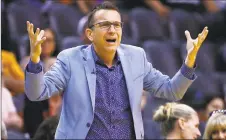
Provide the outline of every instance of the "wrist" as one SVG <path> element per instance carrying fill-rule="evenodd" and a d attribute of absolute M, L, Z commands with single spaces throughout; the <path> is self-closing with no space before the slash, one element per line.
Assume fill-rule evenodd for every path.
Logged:
<path fill-rule="evenodd" d="M 40 56 L 35 54 L 32 54 L 31 57 L 31 61 L 36 64 L 40 61 Z"/>
<path fill-rule="evenodd" d="M 190 68 L 193 68 L 194 67 L 196 58 L 195 57 L 191 57 L 187 56 L 185 62 L 186 66 Z"/>

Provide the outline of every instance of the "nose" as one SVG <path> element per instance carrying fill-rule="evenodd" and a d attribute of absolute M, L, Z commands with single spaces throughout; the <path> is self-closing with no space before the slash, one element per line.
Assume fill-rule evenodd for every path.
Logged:
<path fill-rule="evenodd" d="M 199 129 L 197 129 L 197 136 L 200 137 L 201 135 L 201 133 Z"/>
<path fill-rule="evenodd" d="M 109 30 L 107 30 L 111 33 L 114 33 L 116 31 L 114 25 L 110 25 Z"/>

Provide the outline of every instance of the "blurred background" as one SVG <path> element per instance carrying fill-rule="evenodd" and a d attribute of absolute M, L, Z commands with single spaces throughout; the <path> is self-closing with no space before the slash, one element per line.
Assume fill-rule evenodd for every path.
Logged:
<path fill-rule="evenodd" d="M 192 38 L 196 38 L 205 26 L 208 26 L 209 30 L 208 36 L 201 48 L 197 58 L 197 66 L 196 73 L 198 77 L 189 89 L 182 100 L 180 101 L 191 106 L 198 112 L 200 119 L 200 129 L 203 134 L 206 121 L 210 112 L 217 109 L 225 109 L 226 96 L 226 1 L 222 0 L 210 0 L 206 1 L 200 0 L 130 0 L 108 0 L 118 6 L 122 16 L 122 21 L 124 22 L 123 31 L 122 43 L 134 45 L 143 48 L 146 52 L 147 57 L 154 67 L 163 73 L 172 77 L 181 67 L 186 55 L 186 38 L 183 31 L 187 30 L 190 31 Z M 32 22 L 35 28 L 44 29 L 47 40 L 43 43 L 42 48 L 41 60 L 45 73 L 56 60 L 57 54 L 62 50 L 76 46 L 90 43 L 86 37 L 84 31 L 87 25 L 87 15 L 95 5 L 105 0 L 1 0 L 1 33 L 2 77 L 2 120 L 5 124 L 9 138 L 31 138 L 44 139 L 43 135 L 51 137 L 54 136 L 61 108 L 62 94 L 41 102 L 32 102 L 28 100 L 24 93 L 24 70 L 29 60 L 29 40 L 27 34 L 26 21 Z M 144 91 L 141 107 L 143 114 L 145 138 L 162 138 L 159 125 L 152 121 L 153 112 L 159 105 L 164 104 L 167 100 L 156 98 Z"/>

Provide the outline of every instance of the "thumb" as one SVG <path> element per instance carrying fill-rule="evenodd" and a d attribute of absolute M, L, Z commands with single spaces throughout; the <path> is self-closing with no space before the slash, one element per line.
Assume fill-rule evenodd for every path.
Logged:
<path fill-rule="evenodd" d="M 190 35 L 190 33 L 187 29 L 185 32 L 185 35 L 187 39 L 188 40 L 192 39 Z"/>

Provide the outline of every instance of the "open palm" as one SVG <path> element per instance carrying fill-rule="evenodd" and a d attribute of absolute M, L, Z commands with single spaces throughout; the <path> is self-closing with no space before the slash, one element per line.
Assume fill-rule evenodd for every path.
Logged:
<path fill-rule="evenodd" d="M 205 27 L 202 32 L 203 33 L 200 33 L 196 39 L 192 39 L 190 35 L 189 31 L 186 30 L 185 33 L 187 40 L 187 47 L 186 45 L 187 52 L 190 57 L 196 57 L 196 55 L 202 44 L 206 37 L 207 37 L 208 33 L 208 29 L 209 28 Z"/>
<path fill-rule="evenodd" d="M 37 28 L 35 33 L 34 34 L 33 24 L 28 21 L 27 22 L 27 29 L 29 37 L 30 43 L 30 50 L 31 60 L 36 63 L 37 62 L 39 61 L 39 57 L 41 53 L 41 45 L 46 39 L 46 37 L 44 37 L 44 30 L 39 31 L 41 30 L 38 28 Z"/>

